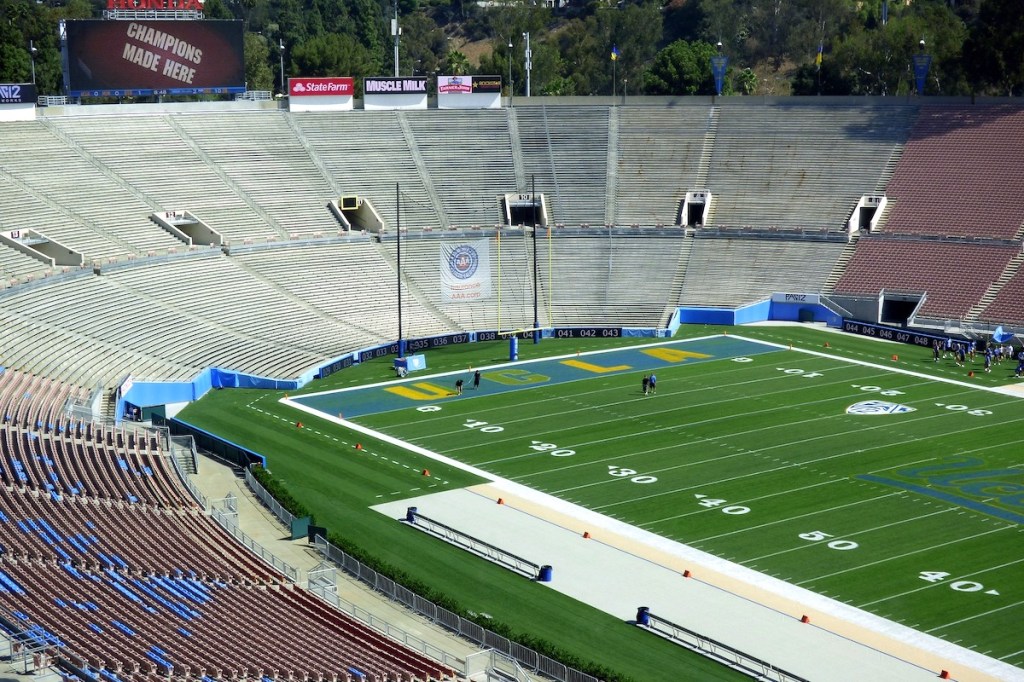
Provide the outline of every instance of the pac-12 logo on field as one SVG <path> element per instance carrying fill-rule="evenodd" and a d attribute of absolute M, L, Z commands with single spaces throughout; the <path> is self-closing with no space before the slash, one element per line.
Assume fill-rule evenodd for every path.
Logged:
<path fill-rule="evenodd" d="M 848 407 L 846 411 L 848 414 L 861 415 L 900 414 L 916 411 L 916 408 L 901 404 L 878 400 L 869 400 L 856 403 Z"/>
<path fill-rule="evenodd" d="M 479 265 L 479 255 L 474 247 L 467 245 L 462 245 L 454 249 L 449 258 L 449 268 L 452 275 L 459 279 L 470 279 L 476 272 Z"/>

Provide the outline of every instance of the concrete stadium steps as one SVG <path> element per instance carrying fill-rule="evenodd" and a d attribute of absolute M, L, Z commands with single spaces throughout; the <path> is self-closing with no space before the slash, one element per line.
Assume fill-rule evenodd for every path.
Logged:
<path fill-rule="evenodd" d="M 370 199 L 389 230 L 394 230 L 399 210 L 396 203 L 396 183 L 402 195 L 401 222 L 405 228 L 439 227 L 442 223 L 432 203 L 424 200 L 427 191 L 395 111 L 358 111 L 346 116 L 325 116 L 313 113 L 290 114 L 296 127 L 307 139 L 311 149 L 319 156 L 322 166 L 328 169 L 341 194 Z"/>
<path fill-rule="evenodd" d="M 687 265 L 680 305 L 693 306 L 720 306 L 729 307 L 747 304 L 760 300 L 774 292 L 820 293 L 844 249 L 845 242 L 797 241 L 773 239 L 713 238 L 696 238 Z"/>
<path fill-rule="evenodd" d="M 550 222 L 570 226 L 582 224 L 605 225 L 611 217 L 605 215 L 605 194 L 607 190 L 609 132 L 609 111 L 604 107 L 572 106 L 530 106 L 517 108 L 515 112 L 523 158 L 524 179 L 535 184 L 536 192 L 546 194 Z"/>
<path fill-rule="evenodd" d="M 163 211 L 188 210 L 232 242 L 250 238 L 262 239 L 283 236 L 269 227 L 221 176 L 217 168 L 199 156 L 171 124 L 168 116 L 116 116 L 112 117 L 71 117 L 53 120 L 50 125 L 92 155 L 97 160 L 149 198 Z M 130 132 L 131 153 L 125 153 L 126 136 L 110 134 L 112 130 Z"/>
<path fill-rule="evenodd" d="M 687 191 L 699 187 L 700 169 L 706 136 L 713 121 L 712 108 L 707 106 L 685 106 L 669 109 L 629 106 L 616 108 L 618 119 L 618 145 L 615 224 L 672 225 L 678 222 L 680 205 Z"/>
<path fill-rule="evenodd" d="M 1016 106 L 998 105 L 969 107 L 922 106 L 894 175 L 885 192 L 898 200 L 885 230 L 892 233 L 956 237 L 960 236 L 1020 239 L 1024 222 L 1024 193 L 1019 180 L 1024 177 L 1024 113 Z"/>
<path fill-rule="evenodd" d="M 1010 262 L 1021 250 L 1020 244 L 971 242 L 929 239 L 866 237 L 860 239 L 850 262 L 835 288 L 836 295 L 875 296 L 883 289 L 911 292 L 928 292 L 927 299 L 918 312 L 921 317 L 941 319 L 960 319 L 965 317 L 970 309 L 982 299 L 990 283 L 1005 271 Z"/>
<path fill-rule="evenodd" d="M 914 114 L 914 108 L 882 106 L 818 107 L 797 105 L 721 107 L 707 184 L 716 199 L 715 223 L 724 226 L 796 227 L 841 230 L 860 196 L 873 193 L 896 146 L 904 141 Z"/>
<path fill-rule="evenodd" d="M 368 236 L 357 241 L 287 245 L 278 245 L 273 248 L 232 251 L 232 259 L 248 271 L 254 272 L 288 295 L 300 300 L 349 329 L 339 349 L 349 349 L 387 341 L 394 337 L 397 328 L 395 307 L 397 280 L 394 270 L 380 255 Z M 371 289 L 372 295 L 360 294 Z"/>
<path fill-rule="evenodd" d="M 488 236 L 489 260 L 492 296 L 484 299 L 445 303 L 440 285 L 442 244 L 463 244 L 483 238 L 483 234 L 442 234 L 423 235 L 418 239 L 402 237 L 402 263 L 403 281 L 407 282 L 410 290 L 403 295 L 403 316 L 407 330 L 434 329 L 433 333 L 446 333 L 458 330 L 515 329 L 533 327 L 532 244 L 526 231 L 505 228 L 501 236 L 499 257 L 498 239 L 494 234 Z M 381 243 L 381 248 L 393 264 L 396 257 L 397 245 L 393 239 Z M 437 328 L 441 320 L 452 326 L 446 329 Z M 405 295 L 411 295 L 418 305 L 409 300 Z M 398 306 L 392 300 L 393 310 Z"/>
<path fill-rule="evenodd" d="M 289 236 L 309 236 L 319 233 L 333 233 L 337 231 L 337 223 L 325 206 L 337 194 L 285 119 L 286 113 L 246 113 L 176 116 L 173 123 L 199 145 L 212 162 Z"/>
<path fill-rule="evenodd" d="M 443 214 L 450 225 L 464 227 L 473 225 L 492 226 L 503 221 L 497 196 L 518 191 L 512 163 L 512 148 L 505 110 L 477 111 L 438 110 L 403 117 L 411 132 L 428 178 L 437 196 Z"/>
<path fill-rule="evenodd" d="M 630 234 L 628 228 L 612 230 L 597 227 L 588 229 L 589 234 L 562 236 L 554 240 L 550 253 L 543 242 L 537 243 L 541 277 L 550 302 L 552 324 L 556 326 L 591 325 L 606 325 L 634 327 L 659 327 L 665 324 L 664 311 L 671 302 L 667 300 L 680 265 L 680 255 L 687 240 L 680 229 L 662 236 Z"/>
<path fill-rule="evenodd" d="M 179 243 L 148 220 L 151 207 L 139 201 L 128 192 L 119 193 L 90 161 L 77 154 L 58 136 L 39 122 L 12 122 L 0 126 L 0 155 L 6 187 L 17 197 L 13 214 L 23 216 L 18 220 L 34 222 L 34 229 L 85 255 L 88 260 L 103 260 L 144 253 L 147 248 L 175 246 Z"/>

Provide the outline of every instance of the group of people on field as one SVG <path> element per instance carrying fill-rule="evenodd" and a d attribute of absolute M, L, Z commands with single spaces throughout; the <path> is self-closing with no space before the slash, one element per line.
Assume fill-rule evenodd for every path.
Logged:
<path fill-rule="evenodd" d="M 654 373 L 649 374 L 651 375 L 646 374 L 643 376 L 642 383 L 642 390 L 644 395 L 655 394 L 657 385 L 656 382 L 656 377 Z"/>
<path fill-rule="evenodd" d="M 933 361 L 937 363 L 942 359 L 952 358 L 957 367 L 964 367 L 967 362 L 974 363 L 979 353 L 976 342 L 956 342 L 948 338 L 943 341 L 935 340 L 932 347 L 933 355 Z M 1024 377 L 1024 347 L 1016 351 L 1012 345 L 989 343 L 981 353 L 986 374 L 991 372 L 993 364 L 999 365 L 1006 361 L 1011 362 L 1016 358 L 1017 364 L 1015 376 L 1019 378 Z"/>

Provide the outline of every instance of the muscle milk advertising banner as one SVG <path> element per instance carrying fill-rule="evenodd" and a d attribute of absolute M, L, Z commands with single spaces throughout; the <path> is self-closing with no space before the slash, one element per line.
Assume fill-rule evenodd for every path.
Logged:
<path fill-rule="evenodd" d="M 364 109 L 371 110 L 400 109 L 427 109 L 427 77 L 400 78 L 365 78 L 363 90 L 364 102 Z"/>

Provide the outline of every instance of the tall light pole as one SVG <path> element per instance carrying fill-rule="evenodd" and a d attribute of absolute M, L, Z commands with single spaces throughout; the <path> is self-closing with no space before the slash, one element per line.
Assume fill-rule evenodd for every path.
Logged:
<path fill-rule="evenodd" d="M 32 84 L 35 85 L 36 83 L 35 64 L 35 60 L 38 50 L 34 45 L 34 41 L 30 39 L 30 48 L 29 48 L 31 63 L 31 76 Z"/>
<path fill-rule="evenodd" d="M 394 75 L 397 79 L 400 75 L 399 70 L 399 43 L 401 32 L 398 21 L 398 0 L 395 0 L 394 11 L 394 17 L 391 23 L 391 30 L 394 40 Z"/>
<path fill-rule="evenodd" d="M 513 98 L 514 84 L 512 78 L 512 55 L 513 45 L 510 38 L 508 45 L 508 53 L 509 75 L 509 102 L 510 108 L 512 105 Z"/>
<path fill-rule="evenodd" d="M 283 58 L 284 54 L 285 46 L 283 42 L 283 38 L 279 38 L 279 58 L 280 62 L 279 66 L 280 70 L 280 91 L 283 97 L 286 91 L 285 88 L 285 83 L 284 62 Z"/>
<path fill-rule="evenodd" d="M 522 35 L 525 40 L 524 56 L 525 58 L 526 85 L 525 92 L 526 97 L 530 97 L 531 91 L 531 81 L 532 55 L 530 45 L 530 33 L 525 31 Z"/>

